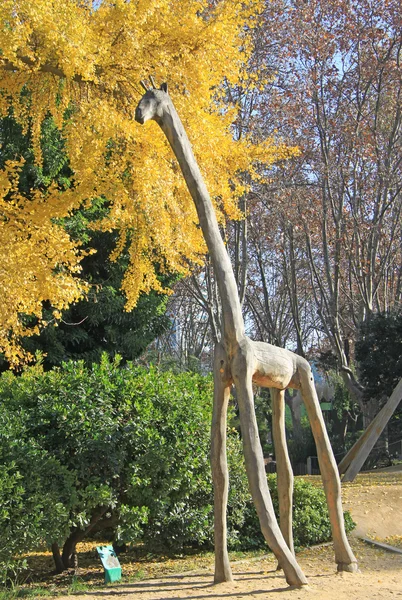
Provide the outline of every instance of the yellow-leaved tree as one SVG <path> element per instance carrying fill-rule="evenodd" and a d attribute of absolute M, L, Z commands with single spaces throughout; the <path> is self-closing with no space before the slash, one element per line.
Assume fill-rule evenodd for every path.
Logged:
<path fill-rule="evenodd" d="M 234 141 L 231 132 L 235 108 L 224 107 L 217 99 L 222 80 L 235 85 L 239 80 L 251 50 L 247 32 L 253 26 L 260 6 L 256 0 L 224 0 L 213 2 L 190 0 L 2 0 L 0 7 L 0 118 L 10 114 L 31 133 L 36 162 L 41 163 L 41 124 L 50 114 L 61 132 L 74 176 L 70 189 L 60 190 L 56 185 L 24 195 L 19 184 L 21 160 L 8 161 L 0 174 L 0 290 L 0 347 L 12 365 L 25 358 L 17 340 L 28 333 L 24 323 L 24 315 L 35 315 L 41 327 L 43 301 L 52 306 L 56 320 L 62 309 L 85 294 L 85 284 L 78 276 L 82 253 L 63 228 L 60 220 L 92 198 L 102 196 L 109 200 L 111 208 L 107 218 L 96 225 L 103 230 L 118 229 L 120 237 L 112 258 L 129 244 L 130 264 L 123 283 L 128 310 L 134 307 L 140 293 L 161 288 L 154 269 L 186 273 L 188 262 L 198 260 L 205 250 L 194 207 L 171 151 L 155 124 L 142 128 L 135 123 L 133 113 L 141 93 L 138 81 L 150 74 L 170 84 L 170 92 L 186 127 L 211 194 L 222 213 L 238 217 L 236 201 L 245 190 L 237 174 L 250 171 L 255 160 L 272 161 L 286 151 L 268 142 L 256 146 L 248 140 Z"/>

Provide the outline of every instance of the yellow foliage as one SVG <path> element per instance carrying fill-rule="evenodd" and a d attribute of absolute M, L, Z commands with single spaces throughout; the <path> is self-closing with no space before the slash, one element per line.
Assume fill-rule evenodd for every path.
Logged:
<path fill-rule="evenodd" d="M 51 113 L 64 138 L 74 176 L 74 188 L 63 192 L 53 189 L 24 199 L 17 191 L 18 164 L 9 164 L 0 175 L 2 248 L 0 252 L 0 280 L 3 296 L 0 312 L 0 345 L 13 362 L 22 357 L 13 341 L 26 333 L 20 318 L 22 313 L 35 314 L 40 320 L 42 303 L 45 299 L 57 310 L 78 299 L 85 289 L 76 276 L 82 255 L 54 219 L 65 215 L 93 197 L 104 195 L 111 203 L 111 214 L 97 226 L 103 230 L 120 229 L 121 237 L 113 257 L 123 248 L 129 230 L 131 263 L 123 283 L 129 309 L 134 307 L 140 293 L 161 288 L 153 268 L 154 261 L 163 269 L 186 273 L 188 261 L 197 261 L 206 248 L 196 222 L 196 213 L 170 149 L 155 122 L 141 128 L 134 122 L 133 113 L 142 93 L 137 83 L 151 73 L 159 82 L 168 81 L 171 95 L 187 130 L 211 195 L 229 216 L 239 217 L 235 201 L 245 190 L 235 174 L 252 169 L 253 161 L 271 162 L 286 155 L 287 151 L 267 143 L 258 148 L 245 139 L 235 143 L 231 134 L 234 113 L 216 104 L 216 91 L 224 79 L 232 83 L 238 82 L 251 49 L 244 27 L 245 22 L 250 27 L 262 4 L 258 0 L 221 0 L 215 8 L 206 0 L 119 0 L 95 2 L 80 0 L 2 0 L 0 8 L 0 116 L 7 114 L 11 105 L 18 121 L 26 128 L 31 122 L 36 160 L 40 163 L 40 128 L 43 118 Z"/>
<path fill-rule="evenodd" d="M 18 173 L 22 163 L 8 161 L 4 170 L 0 172 L 0 237 L 2 244 L 0 255 L 0 276 L 2 296 L 0 307 L 0 346 L 12 364 L 16 364 L 27 357 L 15 341 L 19 336 L 36 333 L 41 325 L 42 301 L 47 300 L 52 305 L 54 318 L 59 318 L 59 311 L 82 296 L 85 286 L 72 276 L 79 271 L 80 253 L 71 241 L 63 228 L 53 222 L 52 218 L 63 216 L 65 209 L 62 205 L 59 191 L 51 189 L 45 196 L 38 191 L 34 192 L 30 199 L 24 198 L 18 191 Z M 27 330 L 20 319 L 23 314 L 36 315 L 39 320 L 37 327 Z"/>

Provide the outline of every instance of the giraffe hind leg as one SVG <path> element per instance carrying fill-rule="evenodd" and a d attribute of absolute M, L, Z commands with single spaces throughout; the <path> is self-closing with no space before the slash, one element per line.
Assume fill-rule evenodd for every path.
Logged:
<path fill-rule="evenodd" d="M 277 482 L 279 506 L 280 526 L 283 536 L 292 554 L 294 554 L 292 523 L 293 477 L 293 472 L 289 457 L 286 440 L 285 419 L 285 390 L 271 389 L 273 438 L 274 443 L 277 471 Z M 281 568 L 280 563 L 277 568 Z"/>
<path fill-rule="evenodd" d="M 357 561 L 351 549 L 345 532 L 344 519 L 341 498 L 341 485 L 338 470 L 326 429 L 315 387 L 310 366 L 306 362 L 299 370 L 302 397 L 307 411 L 316 445 L 320 469 L 327 501 L 335 553 L 335 560 L 338 566 L 338 571 L 345 571 L 354 572 L 358 571 Z"/>

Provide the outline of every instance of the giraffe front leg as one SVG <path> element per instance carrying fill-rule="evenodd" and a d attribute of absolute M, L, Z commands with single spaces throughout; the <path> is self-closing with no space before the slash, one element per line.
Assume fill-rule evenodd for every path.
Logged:
<path fill-rule="evenodd" d="M 357 572 L 358 568 L 357 561 L 351 549 L 346 535 L 341 497 L 341 485 L 338 470 L 326 429 L 315 387 L 311 367 L 307 363 L 299 369 L 302 397 L 307 411 L 316 445 L 320 469 L 327 501 L 335 553 L 335 560 L 338 566 L 338 571 Z"/>
<path fill-rule="evenodd" d="M 239 352 L 232 364 L 232 373 L 238 394 L 238 401 L 242 436 L 246 467 L 250 490 L 259 519 L 262 532 L 269 546 L 274 553 L 283 570 L 288 584 L 297 587 L 308 584 L 306 578 L 292 553 L 287 546 L 276 519 L 266 477 L 263 457 L 255 414 L 252 384 L 252 359 Z"/>
<path fill-rule="evenodd" d="M 225 351 L 221 345 L 217 345 L 215 350 L 214 369 L 214 397 L 211 433 L 211 465 L 214 490 L 214 534 L 215 556 L 215 568 L 214 583 L 228 582 L 233 580 L 227 549 L 227 516 L 226 518 L 229 479 L 226 450 L 226 434 L 227 410 L 230 393 L 230 379 L 228 379 L 228 365 Z"/>
<path fill-rule="evenodd" d="M 270 390 L 272 401 L 272 414 L 273 436 L 277 469 L 277 481 L 279 505 L 280 523 L 280 528 L 284 538 L 292 554 L 294 553 L 292 521 L 293 482 L 294 478 L 287 447 L 285 423 L 285 390 L 272 389 Z M 281 568 L 280 563 L 277 568 Z"/>

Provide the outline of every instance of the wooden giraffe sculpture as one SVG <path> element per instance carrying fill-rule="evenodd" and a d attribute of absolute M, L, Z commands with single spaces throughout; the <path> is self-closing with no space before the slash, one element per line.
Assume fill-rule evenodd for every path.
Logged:
<path fill-rule="evenodd" d="M 259 518 L 262 532 L 269 546 L 274 553 L 289 585 L 296 586 L 306 585 L 307 581 L 294 556 L 291 529 L 291 514 L 293 478 L 287 453 L 284 429 L 284 392 L 287 387 L 300 389 L 309 416 L 316 445 L 329 511 L 336 559 L 338 570 L 357 571 L 357 564 L 345 534 L 339 475 L 325 427 L 309 364 L 301 357 L 289 351 L 261 342 L 253 342 L 246 335 L 233 269 L 220 233 L 214 209 L 185 131 L 168 93 L 167 83 L 156 89 L 151 78 L 152 88 L 148 90 L 142 81 L 146 92 L 138 104 L 135 114 L 136 121 L 142 124 L 149 120 L 156 121 L 166 136 L 175 154 L 196 207 L 201 228 L 211 257 L 221 299 L 223 320 L 222 340 L 215 349 L 214 370 L 214 403 L 212 427 L 211 465 L 214 488 L 215 582 L 232 581 L 232 575 L 228 557 L 226 539 L 226 514 L 228 490 L 228 472 L 226 454 L 226 414 L 232 384 L 236 386 L 246 469 L 251 493 Z M 274 435 L 277 462 L 281 529 L 277 523 L 268 487 L 254 409 L 253 382 L 260 386 L 272 388 Z"/>

